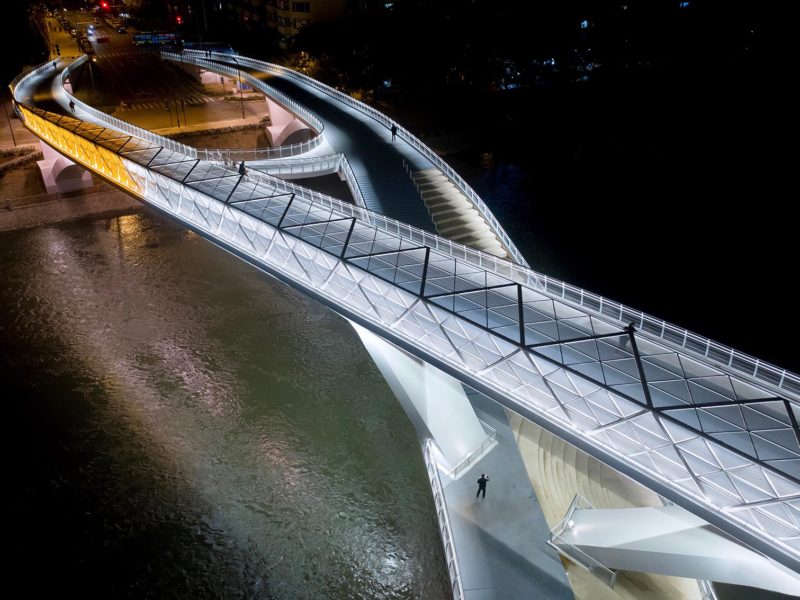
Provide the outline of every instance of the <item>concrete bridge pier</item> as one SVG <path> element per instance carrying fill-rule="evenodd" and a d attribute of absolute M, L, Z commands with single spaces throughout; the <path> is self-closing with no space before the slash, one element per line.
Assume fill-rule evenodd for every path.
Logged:
<path fill-rule="evenodd" d="M 278 146 L 306 141 L 312 137 L 314 133 L 304 122 L 299 119 L 291 112 L 267 96 L 266 101 L 270 118 L 271 125 L 266 128 L 272 146 Z"/>

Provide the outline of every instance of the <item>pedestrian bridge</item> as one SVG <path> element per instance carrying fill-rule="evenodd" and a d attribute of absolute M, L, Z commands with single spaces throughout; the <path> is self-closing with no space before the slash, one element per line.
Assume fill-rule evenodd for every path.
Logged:
<path fill-rule="evenodd" d="M 53 77 L 50 63 L 16 79 L 11 86 L 18 114 L 30 130 L 62 154 L 272 276 L 318 300 L 379 340 L 483 393 L 510 410 L 534 422 L 712 524 L 736 540 L 798 573 L 800 566 L 800 377 L 663 321 L 536 272 L 526 266 L 488 254 L 380 214 L 252 170 L 244 175 L 199 157 L 181 145 L 125 124 L 80 103 L 77 116 L 39 108 L 28 88 L 39 78 Z M 305 77 L 271 65 L 287 77 Z M 507 235 L 492 221 L 499 240 Z M 509 256 L 518 254 L 509 240 Z M 341 101 L 334 90 L 330 102 Z"/>

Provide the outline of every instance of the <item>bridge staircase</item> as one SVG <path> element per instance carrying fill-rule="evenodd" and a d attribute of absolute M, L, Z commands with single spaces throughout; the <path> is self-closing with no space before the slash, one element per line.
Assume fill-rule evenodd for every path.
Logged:
<path fill-rule="evenodd" d="M 507 258 L 508 254 L 485 220 L 463 193 L 436 167 L 413 172 L 408 172 L 425 204 L 440 235 L 452 240 L 502 258 Z"/>

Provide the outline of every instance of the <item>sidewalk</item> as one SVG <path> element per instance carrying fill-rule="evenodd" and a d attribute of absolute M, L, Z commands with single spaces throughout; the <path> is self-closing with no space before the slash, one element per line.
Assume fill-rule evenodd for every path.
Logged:
<path fill-rule="evenodd" d="M 558 554 L 546 544 L 549 529 L 529 479 L 503 408 L 483 395 L 470 391 L 468 395 L 478 417 L 497 431 L 497 446 L 462 477 L 448 485 L 445 478 L 443 483 L 466 599 L 471 600 L 572 600 L 574 596 Z M 485 498 L 476 498 L 477 480 L 483 472 L 490 478 Z"/>
<path fill-rule="evenodd" d="M 0 148 L 12 148 L 16 146 L 38 145 L 39 139 L 30 132 L 14 114 L 11 101 L 4 99 L 5 115 L 0 116 L 2 123 L 0 126 Z"/>

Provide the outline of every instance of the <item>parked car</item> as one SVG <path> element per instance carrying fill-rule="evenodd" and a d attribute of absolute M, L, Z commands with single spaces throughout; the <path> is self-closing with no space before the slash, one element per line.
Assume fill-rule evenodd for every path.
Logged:
<path fill-rule="evenodd" d="M 106 43 L 110 41 L 110 40 L 109 36 L 104 34 L 100 34 L 95 37 L 97 43 Z"/>
<path fill-rule="evenodd" d="M 116 31 L 121 34 L 123 34 L 127 33 L 127 29 L 123 26 L 120 26 L 116 28 Z"/>

